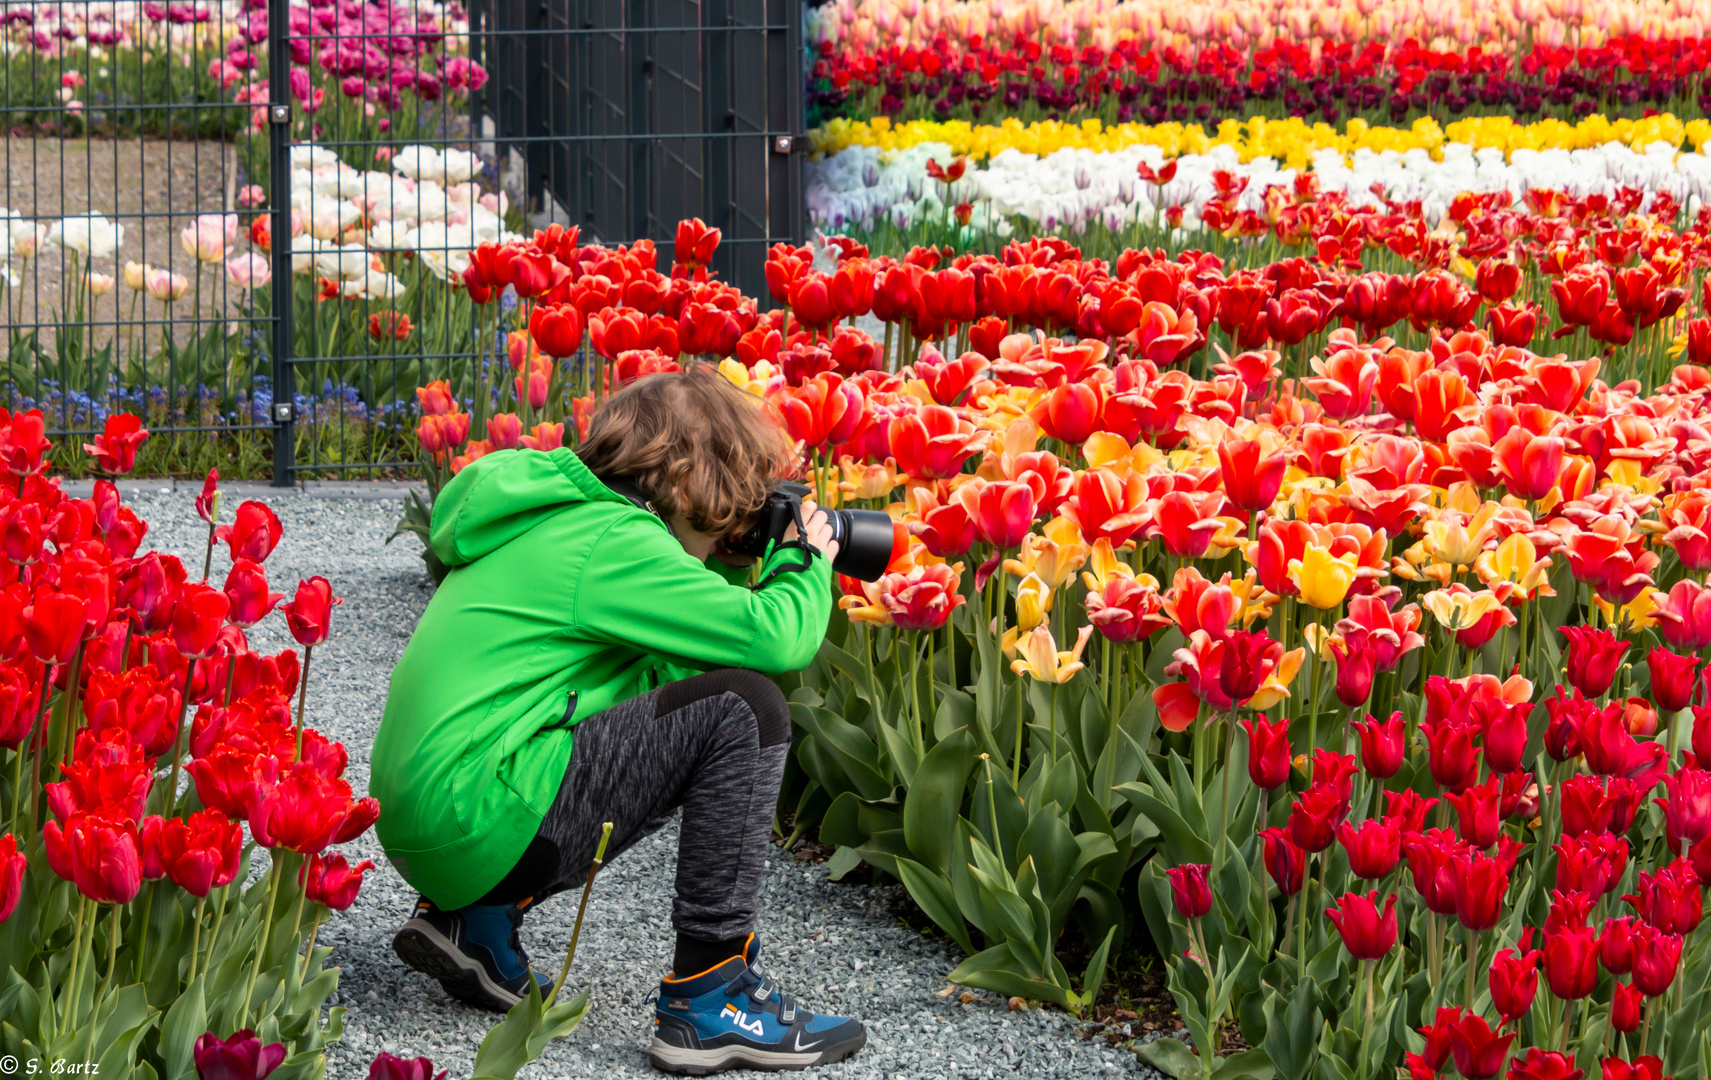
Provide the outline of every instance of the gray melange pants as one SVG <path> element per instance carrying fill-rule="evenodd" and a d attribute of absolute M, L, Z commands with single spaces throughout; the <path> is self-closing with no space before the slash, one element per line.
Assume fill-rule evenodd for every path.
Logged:
<path fill-rule="evenodd" d="M 722 941 L 744 936 L 755 928 L 759 892 L 791 731 L 787 702 L 772 681 L 753 671 L 726 668 L 673 683 L 589 716 L 576 725 L 572 757 L 557 797 L 522 860 L 482 903 L 509 903 L 580 887 L 591 865 L 605 820 L 615 824 L 606 857 L 608 861 L 666 823 L 675 809 L 683 808 L 672 922 L 678 932 L 703 940 Z"/>

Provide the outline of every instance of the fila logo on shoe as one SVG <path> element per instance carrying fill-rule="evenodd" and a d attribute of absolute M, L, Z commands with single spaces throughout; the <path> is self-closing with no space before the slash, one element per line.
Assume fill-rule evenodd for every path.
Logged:
<path fill-rule="evenodd" d="M 764 1024 L 760 1017 L 750 1018 L 747 1014 L 730 1004 L 726 1004 L 722 1011 L 722 1015 L 727 1015 L 735 1026 L 757 1037 L 761 1037 L 764 1032 Z"/>

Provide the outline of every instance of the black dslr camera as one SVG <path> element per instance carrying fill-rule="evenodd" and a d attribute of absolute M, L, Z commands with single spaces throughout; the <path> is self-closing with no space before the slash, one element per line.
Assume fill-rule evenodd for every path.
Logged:
<path fill-rule="evenodd" d="M 884 574 L 891 557 L 893 530 L 891 518 L 885 513 L 868 510 L 827 510 L 833 537 L 840 547 L 832 568 L 840 574 L 865 581 L 876 581 Z M 802 530 L 802 499 L 812 495 L 810 487 L 792 482 L 780 483 L 769 496 L 751 530 L 727 540 L 726 549 L 734 554 L 763 558 L 770 544 L 782 541 L 792 523 Z"/>

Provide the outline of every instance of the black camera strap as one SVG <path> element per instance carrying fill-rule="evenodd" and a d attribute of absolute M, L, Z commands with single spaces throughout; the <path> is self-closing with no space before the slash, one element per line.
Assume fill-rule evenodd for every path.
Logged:
<path fill-rule="evenodd" d="M 821 553 L 807 542 L 805 525 L 801 513 L 800 500 L 791 502 L 791 511 L 794 525 L 797 532 L 797 539 L 793 541 L 780 541 L 776 548 L 794 547 L 803 553 L 799 563 L 779 565 L 751 588 L 757 590 L 763 588 L 784 573 L 793 573 L 805 571 L 812 568 L 814 557 Z"/>

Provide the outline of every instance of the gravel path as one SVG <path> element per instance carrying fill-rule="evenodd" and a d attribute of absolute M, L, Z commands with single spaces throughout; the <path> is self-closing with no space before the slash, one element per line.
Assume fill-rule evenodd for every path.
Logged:
<path fill-rule="evenodd" d="M 764 886 L 762 934 L 767 967 L 810 1008 L 863 1017 L 869 1025 L 870 1045 L 846 1062 L 808 1074 L 851 1078 L 1156 1075 L 1130 1053 L 1076 1037 L 1070 1017 L 1041 1009 L 1011 1013 L 992 995 L 936 997 L 957 958 L 941 944 L 907 929 L 892 913 L 894 889 L 832 884 L 821 868 L 776 851 Z M 334 638 L 314 656 L 309 720 L 350 750 L 349 778 L 359 793 L 367 788 L 370 743 L 381 714 L 390 670 L 431 594 L 413 537 L 383 545 L 399 512 L 399 503 L 268 492 L 259 496 L 271 504 L 285 525 L 285 538 L 267 565 L 275 589 L 289 593 L 298 578 L 322 573 L 346 601 L 336 614 Z M 570 985 L 592 989 L 592 1011 L 576 1033 L 553 1044 L 525 1077 L 654 1077 L 641 1051 L 652 1012 L 641 1001 L 669 963 L 669 903 L 676 835 L 674 824 L 608 866 L 596 885 Z M 358 1080 L 378 1051 L 429 1056 L 454 1077 L 468 1075 L 474 1051 L 496 1017 L 452 1002 L 434 982 L 403 967 L 390 952 L 390 937 L 413 903 L 413 892 L 388 868 L 371 832 L 349 848 L 380 863 L 352 908 L 323 927 L 320 937 L 344 972 L 334 1002 L 347 1008 L 344 1039 L 329 1050 L 329 1078 Z M 205 526 L 194 516 L 189 489 L 174 493 L 152 490 L 126 497 L 151 527 L 146 544 L 178 555 L 191 567 L 201 556 Z M 533 913 L 523 935 L 539 966 L 556 969 L 568 941 L 575 898 L 567 895 Z M 282 618 L 274 615 L 250 633 L 256 647 L 270 652 L 289 644 Z M 228 562 L 223 544 L 215 553 L 214 577 L 222 579 Z"/>

